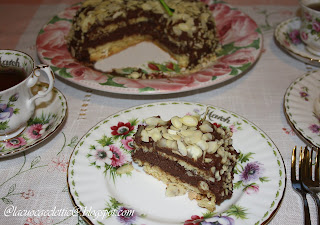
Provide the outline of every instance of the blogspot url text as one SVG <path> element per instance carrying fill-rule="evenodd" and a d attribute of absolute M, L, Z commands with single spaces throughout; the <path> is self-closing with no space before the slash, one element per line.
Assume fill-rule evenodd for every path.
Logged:
<path fill-rule="evenodd" d="M 3 215 L 6 217 L 12 217 L 10 216 L 19 217 L 39 217 L 43 216 L 54 217 L 56 216 L 63 217 L 78 216 L 78 214 L 82 214 L 84 216 L 92 217 L 98 219 L 103 219 L 108 218 L 112 216 L 126 217 L 130 217 L 134 215 L 134 210 L 132 209 L 116 210 L 96 210 L 91 208 L 93 207 L 77 207 L 70 209 L 58 209 L 55 207 L 52 209 L 20 209 L 16 206 L 12 205 L 10 205 L 5 208 Z"/>

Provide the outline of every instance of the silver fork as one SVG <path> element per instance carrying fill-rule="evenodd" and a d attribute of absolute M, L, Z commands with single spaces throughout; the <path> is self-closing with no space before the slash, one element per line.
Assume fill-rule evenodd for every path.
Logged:
<path fill-rule="evenodd" d="M 292 152 L 291 171 L 291 178 L 292 186 L 297 193 L 301 196 L 303 200 L 304 214 L 304 224 L 307 225 L 311 225 L 309 208 L 308 203 L 306 196 L 306 193 L 302 186 L 302 161 L 303 151 L 301 146 L 299 161 L 299 177 L 297 180 L 296 173 L 296 147 L 294 147 Z"/>
<path fill-rule="evenodd" d="M 303 168 L 302 174 L 303 172 L 302 181 L 303 187 L 313 198 L 317 206 L 318 218 L 318 225 L 320 225 L 320 201 L 318 196 L 317 195 L 320 191 L 320 185 L 319 168 L 320 160 L 319 147 L 316 151 L 313 147 L 310 153 L 307 147 L 304 148 L 303 156 L 303 160 L 302 164 Z M 315 158 L 314 167 L 313 164 L 313 156 L 315 153 Z"/>

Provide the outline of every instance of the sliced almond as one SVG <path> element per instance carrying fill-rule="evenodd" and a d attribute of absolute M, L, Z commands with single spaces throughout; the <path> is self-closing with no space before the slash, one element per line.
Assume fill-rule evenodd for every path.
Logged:
<path fill-rule="evenodd" d="M 153 129 L 148 132 L 150 136 L 153 140 L 155 142 L 159 141 L 162 137 L 162 136 L 159 129 L 157 128 L 155 128 Z"/>
<path fill-rule="evenodd" d="M 168 134 L 175 135 L 176 135 L 178 131 L 177 130 L 169 129 L 168 130 Z"/>
<path fill-rule="evenodd" d="M 213 132 L 213 130 L 212 126 L 208 123 L 203 123 L 200 127 L 199 125 L 200 130 L 204 133 L 208 133 Z"/>
<path fill-rule="evenodd" d="M 208 153 L 212 154 L 216 152 L 219 147 L 220 147 L 217 141 L 210 141 L 209 143 L 208 141 L 208 146 L 207 153 Z"/>
<path fill-rule="evenodd" d="M 178 116 L 175 116 L 171 118 L 171 122 L 173 126 L 179 129 L 182 127 L 181 117 L 180 119 Z"/>
<path fill-rule="evenodd" d="M 171 135 L 168 133 L 163 133 L 163 137 L 168 140 L 173 140 L 172 135 Z"/>
<path fill-rule="evenodd" d="M 194 132 L 194 133 L 192 137 L 192 142 L 195 143 L 199 142 L 202 138 L 203 133 L 201 131 L 197 130 L 195 131 Z"/>
<path fill-rule="evenodd" d="M 166 123 L 166 121 L 163 121 L 161 118 L 157 117 L 150 117 L 145 120 L 145 121 L 147 125 L 152 125 L 150 126 L 154 125 L 152 126 L 161 125 L 165 125 Z"/>
<path fill-rule="evenodd" d="M 181 140 L 181 137 L 178 135 L 171 135 L 172 139 L 178 141 L 176 140 Z"/>
<path fill-rule="evenodd" d="M 129 173 L 132 171 L 133 171 L 134 168 L 133 168 L 132 164 L 126 164 L 120 167 L 116 170 L 116 173 L 120 175 L 120 174 L 124 174 Z"/>
<path fill-rule="evenodd" d="M 183 117 L 182 118 L 181 120 L 184 125 L 194 127 L 198 125 L 198 121 L 197 117 L 188 115 L 187 115 Z"/>
<path fill-rule="evenodd" d="M 190 129 L 184 129 L 186 130 L 181 130 L 181 132 L 180 132 L 182 136 L 189 137 L 187 136 L 192 136 L 194 133 L 194 131 Z"/>
<path fill-rule="evenodd" d="M 147 131 L 146 130 L 142 130 L 141 133 L 141 140 L 144 142 L 149 142 L 149 136 Z"/>
<path fill-rule="evenodd" d="M 161 138 L 157 143 L 159 147 L 167 147 L 166 142 L 167 140 L 165 138 Z"/>
<path fill-rule="evenodd" d="M 207 142 L 203 140 L 200 140 L 196 143 L 197 145 L 198 146 L 202 149 L 200 150 L 206 151 L 207 150 L 209 145 L 208 144 Z"/>
<path fill-rule="evenodd" d="M 198 146 L 194 145 L 190 145 L 186 147 L 187 149 L 188 155 L 195 160 L 199 159 L 198 158 L 202 156 L 202 151 Z"/>
<path fill-rule="evenodd" d="M 210 133 L 206 133 L 202 135 L 202 140 L 207 141 L 214 139 L 213 138 L 212 134 Z"/>
<path fill-rule="evenodd" d="M 201 189 L 206 191 L 209 190 L 209 186 L 206 182 L 202 181 L 200 181 L 199 185 Z"/>
<path fill-rule="evenodd" d="M 187 149 L 185 145 L 179 140 L 177 142 L 178 149 L 180 153 L 184 156 L 188 155 L 187 154 Z"/>

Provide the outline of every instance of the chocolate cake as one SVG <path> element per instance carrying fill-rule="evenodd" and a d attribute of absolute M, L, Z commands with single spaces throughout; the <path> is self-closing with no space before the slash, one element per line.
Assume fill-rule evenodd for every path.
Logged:
<path fill-rule="evenodd" d="M 175 11 L 170 16 L 162 4 L 157 0 L 85 0 L 74 17 L 71 29 L 67 38 L 68 48 L 74 58 L 88 66 L 92 66 L 97 61 L 144 41 L 151 41 L 170 54 L 173 58 L 177 60 L 181 73 L 192 72 L 198 70 L 216 58 L 216 50 L 218 46 L 218 41 L 215 28 L 215 23 L 212 14 L 208 8 L 203 2 L 196 0 L 167 0 L 166 4 Z M 134 78 L 142 78 L 142 74 L 138 77 L 136 73 Z"/>
<path fill-rule="evenodd" d="M 145 125 L 139 125 L 138 129 L 134 137 L 134 144 L 135 148 L 132 154 L 133 161 L 144 168 L 147 173 L 164 182 L 167 185 L 166 196 L 172 196 L 182 195 L 188 192 L 189 199 L 196 199 L 199 206 L 214 212 L 216 204 L 218 205 L 227 199 L 231 198 L 233 191 L 233 170 L 237 160 L 238 154 L 232 145 L 232 132 L 228 129 L 214 125 L 208 121 L 200 119 L 196 116 L 187 115 L 181 118 L 176 116 L 167 121 L 162 120 L 160 117 L 150 117 L 145 120 Z"/>

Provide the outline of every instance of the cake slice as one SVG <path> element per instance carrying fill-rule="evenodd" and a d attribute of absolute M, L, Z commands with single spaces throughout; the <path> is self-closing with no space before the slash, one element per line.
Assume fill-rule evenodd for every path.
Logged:
<path fill-rule="evenodd" d="M 182 117 L 172 117 L 169 121 L 165 121 L 158 117 L 150 117 L 145 120 L 145 125 L 139 125 L 136 133 L 134 136 L 134 144 L 135 148 L 132 154 L 133 161 L 144 168 L 145 172 L 162 181 L 167 184 L 166 195 L 171 196 L 183 195 L 187 192 L 190 199 L 196 199 L 199 206 L 214 212 L 215 207 L 227 199 L 231 198 L 233 191 L 233 170 L 238 158 L 238 154 L 232 145 L 232 132 L 228 129 L 213 124 L 196 116 L 187 115 Z"/>

